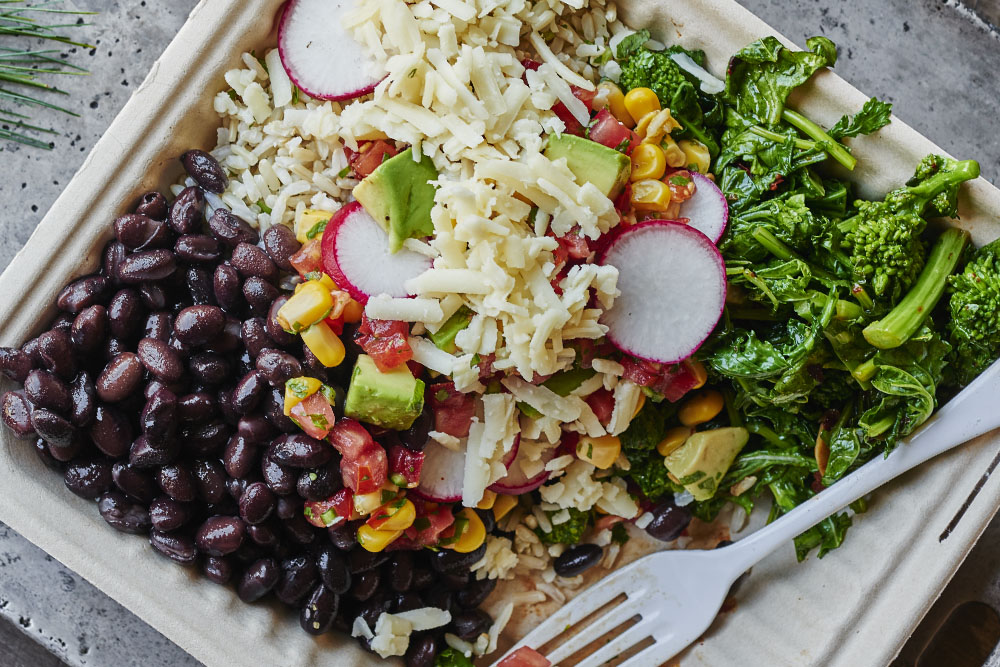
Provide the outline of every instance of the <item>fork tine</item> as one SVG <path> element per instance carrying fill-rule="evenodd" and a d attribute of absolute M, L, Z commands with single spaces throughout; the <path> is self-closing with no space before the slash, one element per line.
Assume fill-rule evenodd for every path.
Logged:
<path fill-rule="evenodd" d="M 628 598 L 596 619 L 583 630 L 587 636 L 579 641 L 567 641 L 546 655 L 551 663 L 556 664 L 577 652 L 590 641 L 598 638 L 606 633 L 611 631 L 638 615 L 633 598 Z"/>
<path fill-rule="evenodd" d="M 653 634 L 652 619 L 648 621 L 643 621 L 630 628 L 579 663 L 576 667 L 596 667 L 614 658 Z"/>

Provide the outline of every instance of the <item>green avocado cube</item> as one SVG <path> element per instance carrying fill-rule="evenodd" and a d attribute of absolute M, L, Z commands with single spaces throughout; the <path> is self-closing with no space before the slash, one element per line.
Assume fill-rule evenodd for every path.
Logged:
<path fill-rule="evenodd" d="M 388 372 L 381 372 L 369 355 L 359 355 L 352 374 L 344 405 L 344 415 L 369 424 L 395 430 L 407 430 L 423 410 L 425 382 L 414 378 L 406 364 L 401 364 Z"/>
<path fill-rule="evenodd" d="M 699 501 L 708 500 L 714 496 L 723 477 L 749 439 L 749 432 L 743 427 L 728 427 L 699 432 L 690 436 L 685 443 L 665 458 L 665 464 L 669 472 Z"/>
<path fill-rule="evenodd" d="M 609 198 L 613 200 L 621 194 L 631 175 L 631 160 L 627 155 L 586 138 L 568 134 L 558 135 L 554 134 L 549 136 L 544 154 L 551 160 L 566 159 L 567 165 L 579 184 L 590 182 Z"/>
<path fill-rule="evenodd" d="M 365 209 L 385 230 L 389 237 L 389 248 L 392 253 L 398 252 L 407 238 L 420 238 L 432 235 L 434 231 L 430 213 L 433 207 L 436 188 L 432 183 L 438 179 L 438 173 L 431 159 L 425 156 L 414 162 L 412 147 L 385 161 L 354 188 L 353 195 Z"/>

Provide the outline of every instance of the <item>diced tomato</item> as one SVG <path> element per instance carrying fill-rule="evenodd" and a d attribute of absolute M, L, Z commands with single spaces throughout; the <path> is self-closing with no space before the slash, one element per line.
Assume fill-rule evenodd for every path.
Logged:
<path fill-rule="evenodd" d="M 539 62 L 532 59 L 528 59 L 526 58 L 521 61 L 522 66 L 527 70 L 531 71 L 535 71 L 543 64 Z"/>
<path fill-rule="evenodd" d="M 322 392 L 318 391 L 294 406 L 291 411 L 291 416 L 307 435 L 320 440 L 325 439 L 334 425 L 335 419 L 334 413 L 329 402 Z"/>
<path fill-rule="evenodd" d="M 556 102 L 551 111 L 565 124 L 565 133 L 570 135 L 583 136 L 585 132 L 585 127 L 570 111 L 563 102 Z"/>
<path fill-rule="evenodd" d="M 475 413 L 475 403 L 472 395 L 459 392 L 455 389 L 454 383 L 448 381 L 427 386 L 426 401 L 434 413 L 435 425 L 435 430 L 459 438 L 468 437 L 472 419 Z"/>
<path fill-rule="evenodd" d="M 393 144 L 383 140 L 360 142 L 358 152 L 345 149 L 349 163 L 357 179 L 364 179 L 381 165 L 383 161 L 396 155 L 398 151 Z"/>
<path fill-rule="evenodd" d="M 498 663 L 498 667 L 551 667 L 551 662 L 541 654 L 529 647 L 522 647 L 510 654 Z"/>
<path fill-rule="evenodd" d="M 344 485 L 355 493 L 361 494 L 370 493 L 378 489 L 388 480 L 388 460 L 384 449 L 376 443 L 362 425 L 353 419 L 341 419 L 329 433 L 329 439 L 342 456 L 341 471 Z"/>
<path fill-rule="evenodd" d="M 336 318 L 326 318 L 326 323 L 334 333 L 338 336 L 342 335 L 345 323 L 344 315 L 342 314 Z"/>
<path fill-rule="evenodd" d="M 356 420 L 349 418 L 345 418 L 336 423 L 329 435 L 330 441 L 344 459 L 354 459 L 364 450 L 375 443 L 368 431 Z"/>
<path fill-rule="evenodd" d="M 314 272 L 322 271 L 322 262 L 321 239 L 313 239 L 304 244 L 296 253 L 289 258 L 290 263 L 301 276 Z"/>
<path fill-rule="evenodd" d="M 615 401 L 612 392 L 602 388 L 591 394 L 584 399 L 603 426 L 607 426 L 610 421 L 614 406 Z"/>
<path fill-rule="evenodd" d="M 337 527 L 347 522 L 353 510 L 353 494 L 349 489 L 343 488 L 327 499 L 320 501 L 309 501 L 304 504 L 304 516 L 310 524 L 319 527 Z"/>
<path fill-rule="evenodd" d="M 355 336 L 355 340 L 373 360 L 379 370 L 385 372 L 391 370 L 400 364 L 410 361 L 413 357 L 413 353 L 408 341 L 409 325 L 404 322 L 384 320 L 373 320 L 363 316 L 361 324 Z"/>
<path fill-rule="evenodd" d="M 390 480 L 398 486 L 405 488 L 413 488 L 418 486 L 425 457 L 424 452 L 415 452 L 401 445 L 395 445 L 390 448 L 389 455 L 389 462 Z"/>
<path fill-rule="evenodd" d="M 649 388 L 662 395 L 671 402 L 676 402 L 698 385 L 698 380 L 691 368 L 685 363 L 665 366 L 652 362 L 627 358 L 622 361 L 625 370 L 622 377 L 640 386 Z"/>
<path fill-rule="evenodd" d="M 640 140 L 637 134 L 619 121 L 605 108 L 598 113 L 590 124 L 589 139 L 616 150 L 625 145 L 624 153 L 630 154 L 635 147 L 639 145 Z"/>
<path fill-rule="evenodd" d="M 696 192 L 696 184 L 692 178 L 690 172 L 686 170 L 677 170 L 664 179 L 668 186 L 671 192 L 671 202 L 681 203 L 690 199 Z"/>
<path fill-rule="evenodd" d="M 557 450 L 557 456 L 570 455 L 575 456 L 578 443 L 581 436 L 577 433 L 569 431 L 563 431 L 560 440 Z"/>
<path fill-rule="evenodd" d="M 556 239 L 560 247 L 565 250 L 568 259 L 580 261 L 588 259 L 592 251 L 587 238 L 581 234 L 574 231 L 573 231 Z"/>
<path fill-rule="evenodd" d="M 452 526 L 454 519 L 450 506 L 429 502 L 422 501 L 418 499 L 410 498 L 415 505 L 417 518 L 412 526 L 405 531 L 405 535 L 414 548 L 419 548 L 436 544 L 439 540 L 442 533 Z"/>

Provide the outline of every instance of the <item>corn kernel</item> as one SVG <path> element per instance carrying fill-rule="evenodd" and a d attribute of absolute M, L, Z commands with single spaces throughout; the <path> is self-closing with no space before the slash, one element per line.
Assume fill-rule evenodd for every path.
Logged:
<path fill-rule="evenodd" d="M 341 340 L 330 328 L 326 322 L 321 321 L 314 324 L 301 332 L 301 336 L 304 343 L 323 365 L 330 368 L 338 366 L 343 362 L 346 354 L 345 348 Z"/>
<path fill-rule="evenodd" d="M 701 361 L 694 359 L 690 359 L 684 362 L 695 378 L 695 384 L 692 389 L 699 389 L 703 387 L 707 381 L 707 371 L 704 365 Z"/>
<path fill-rule="evenodd" d="M 681 447 L 694 432 L 693 428 L 681 426 L 668 429 L 663 440 L 657 446 L 657 450 L 660 455 L 665 457 L 670 455 L 674 451 Z"/>
<path fill-rule="evenodd" d="M 633 420 L 637 416 L 644 406 L 647 399 L 645 392 L 639 394 L 639 398 L 632 416 Z"/>
<path fill-rule="evenodd" d="M 499 521 L 508 514 L 512 509 L 518 505 L 518 498 L 512 495 L 498 494 L 492 509 L 496 520 Z"/>
<path fill-rule="evenodd" d="M 650 180 L 658 180 L 662 178 L 666 169 L 666 159 L 662 149 L 653 144 L 641 144 L 632 152 L 632 168 L 631 181 Z"/>
<path fill-rule="evenodd" d="M 687 400 L 678 411 L 678 419 L 686 426 L 696 426 L 712 420 L 724 410 L 724 398 L 720 392 L 713 390 L 705 390 L 697 393 Z"/>
<path fill-rule="evenodd" d="M 327 273 L 322 273 L 320 279 L 319 277 L 319 282 L 324 286 L 331 292 L 334 292 L 338 290 L 338 287 L 331 277 L 326 274 Z"/>
<path fill-rule="evenodd" d="M 640 87 L 631 90 L 624 97 L 624 105 L 630 116 L 634 119 L 641 119 L 648 114 L 657 112 L 661 110 L 661 106 L 658 98 L 655 92 L 648 88 Z"/>
<path fill-rule="evenodd" d="M 345 322 L 348 323 L 356 323 L 361 321 L 364 310 L 364 306 L 355 300 L 352 299 L 345 307 L 342 314 Z"/>
<path fill-rule="evenodd" d="M 681 129 L 681 125 L 674 119 L 669 109 L 664 109 L 647 116 L 648 120 L 646 124 L 643 141 L 647 143 L 659 144 L 665 137 L 669 137 L 671 132 L 678 129 Z"/>
<path fill-rule="evenodd" d="M 300 216 L 297 216 L 294 225 L 294 230 L 297 240 L 304 245 L 307 241 L 314 239 L 322 238 L 322 223 L 329 222 L 334 214 L 332 212 L 314 209 L 305 209 Z"/>
<path fill-rule="evenodd" d="M 615 118 L 627 127 L 631 129 L 635 126 L 635 120 L 630 114 L 625 105 L 625 98 L 623 93 L 617 85 L 610 81 L 605 81 L 599 84 L 595 100 L 603 99 L 611 113 Z"/>
<path fill-rule="evenodd" d="M 390 483 L 386 483 L 380 488 L 370 493 L 364 494 L 355 494 L 353 497 L 353 503 L 355 512 L 362 516 L 368 516 L 381 506 L 397 499 L 399 492 L 398 488 Z"/>
<path fill-rule="evenodd" d="M 642 180 L 634 183 L 632 187 L 631 202 L 634 209 L 638 211 L 664 211 L 669 207 L 671 200 L 671 194 L 668 186 L 660 181 L 656 180 Z"/>
<path fill-rule="evenodd" d="M 466 525 L 454 543 L 445 546 L 459 553 L 471 553 L 480 547 L 485 540 L 486 534 L 485 526 L 480 518 L 472 508 L 464 508 L 456 514 L 456 522 L 462 519 L 466 520 Z"/>
<path fill-rule="evenodd" d="M 684 154 L 686 162 L 684 166 L 691 171 L 696 171 L 703 174 L 707 174 L 710 168 L 711 158 L 709 150 L 705 145 L 698 141 L 685 139 L 678 142 L 678 146 Z"/>
<path fill-rule="evenodd" d="M 308 377 L 297 377 L 287 381 L 285 385 L 285 391 L 283 407 L 283 412 L 285 416 L 290 416 L 293 408 L 307 398 L 318 391 L 322 387 L 322 382 L 316 378 Z"/>
<path fill-rule="evenodd" d="M 299 290 L 282 306 L 277 315 L 279 325 L 288 332 L 297 333 L 323 319 L 333 306 L 333 299 L 329 290 L 318 281 L 310 280 L 303 284 Z"/>
<path fill-rule="evenodd" d="M 578 442 L 576 449 L 576 453 L 579 458 L 590 463 L 599 469 L 605 470 L 610 468 L 615 462 L 621 452 L 621 443 L 619 438 L 611 435 L 595 438 L 583 435 Z"/>
<path fill-rule="evenodd" d="M 665 135 L 662 140 L 661 147 L 664 153 L 667 165 L 673 168 L 680 168 L 686 166 L 687 162 L 687 158 L 685 154 L 670 135 Z"/>
<path fill-rule="evenodd" d="M 372 516 L 368 524 L 380 531 L 402 531 L 412 526 L 416 517 L 415 507 L 412 501 L 402 498 L 385 504 L 373 511 Z"/>
<path fill-rule="evenodd" d="M 377 553 L 383 551 L 386 547 L 397 539 L 403 534 L 402 530 L 391 531 L 387 530 L 376 530 L 366 524 L 359 527 L 357 533 L 357 541 L 364 549 L 370 552 Z"/>
<path fill-rule="evenodd" d="M 497 493 L 487 489 L 484 493 L 482 500 L 477 505 L 477 509 L 484 510 L 489 510 L 493 508 L 497 499 Z"/>

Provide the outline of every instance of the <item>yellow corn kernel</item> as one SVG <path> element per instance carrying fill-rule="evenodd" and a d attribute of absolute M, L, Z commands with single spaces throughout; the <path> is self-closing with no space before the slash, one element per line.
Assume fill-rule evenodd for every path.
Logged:
<path fill-rule="evenodd" d="M 669 109 L 664 109 L 647 116 L 644 120 L 648 119 L 645 126 L 644 137 L 643 141 L 649 143 L 658 144 L 673 131 L 682 127 L 673 117 Z"/>
<path fill-rule="evenodd" d="M 637 416 L 644 406 L 647 398 L 645 392 L 639 394 L 639 398 L 635 409 L 632 416 L 633 420 Z"/>
<path fill-rule="evenodd" d="M 670 135 L 665 135 L 662 140 L 661 147 L 664 153 L 666 164 L 673 168 L 680 168 L 686 166 L 687 162 L 687 157 L 683 151 Z"/>
<path fill-rule="evenodd" d="M 414 523 L 416 516 L 415 506 L 410 500 L 402 499 L 401 502 L 397 501 L 392 502 L 385 505 L 373 512 L 373 518 L 377 520 L 385 514 L 390 517 L 378 526 L 378 530 L 383 531 L 402 531 L 407 529 Z"/>
<path fill-rule="evenodd" d="M 329 290 L 320 281 L 310 280 L 303 284 L 297 292 L 282 306 L 277 315 L 279 325 L 288 332 L 297 333 L 323 319 L 333 306 L 333 299 Z"/>
<path fill-rule="evenodd" d="M 370 493 L 364 494 L 354 494 L 353 499 L 354 511 L 361 516 L 368 516 L 381 506 L 390 502 L 396 499 L 399 493 L 399 489 L 394 485 L 387 482 L 380 488 Z"/>
<path fill-rule="evenodd" d="M 322 273 L 320 279 L 319 277 L 319 282 L 327 288 L 331 292 L 337 291 L 338 287 L 331 277 L 326 274 L 327 273 Z"/>
<path fill-rule="evenodd" d="M 695 377 L 696 383 L 693 387 L 693 389 L 699 389 L 703 387 L 707 381 L 707 371 L 704 365 L 701 361 L 695 359 L 691 359 L 684 362 Z"/>
<path fill-rule="evenodd" d="M 631 202 L 634 209 L 638 211 L 664 211 L 669 207 L 671 200 L 671 194 L 668 186 L 660 181 L 656 180 L 642 180 L 634 183 L 632 187 Z"/>
<path fill-rule="evenodd" d="M 297 215 L 294 224 L 294 230 L 297 240 L 303 244 L 307 243 L 309 240 L 321 238 L 323 233 L 322 228 L 322 223 L 330 221 L 334 214 L 329 211 L 314 209 L 306 209 L 302 211 L 301 215 Z M 308 234 L 312 234 L 311 238 Z"/>
<path fill-rule="evenodd" d="M 661 110 L 661 106 L 658 98 L 655 92 L 648 88 L 640 87 L 631 90 L 624 97 L 624 105 L 630 116 L 634 119 L 641 119 L 651 113 L 657 112 Z"/>
<path fill-rule="evenodd" d="M 480 547 L 485 540 L 486 534 L 485 526 L 480 518 L 472 508 L 463 508 L 456 516 L 456 521 L 464 518 L 467 522 L 461 534 L 455 542 L 446 546 L 459 553 L 470 553 Z"/>
<path fill-rule="evenodd" d="M 338 366 L 343 362 L 346 354 L 345 348 L 341 340 L 330 328 L 326 322 L 321 321 L 314 324 L 301 332 L 301 336 L 304 343 L 323 365 L 330 368 Z"/>
<path fill-rule="evenodd" d="M 665 156 L 661 148 L 653 144 L 641 144 L 633 150 L 631 157 L 632 163 L 631 181 L 647 180 L 659 180 L 663 177 L 667 165 Z"/>
<path fill-rule="evenodd" d="M 666 433 L 664 438 L 657 446 L 657 450 L 660 455 L 666 457 L 683 445 L 690 436 L 694 433 L 694 429 L 682 426 L 669 429 Z"/>
<path fill-rule="evenodd" d="M 364 130 L 354 135 L 354 138 L 359 141 L 365 141 L 388 140 L 390 137 L 380 130 L 372 128 L 373 129 Z"/>
<path fill-rule="evenodd" d="M 501 494 L 498 494 L 492 509 L 496 520 L 499 521 L 505 517 L 513 509 L 518 505 L 518 500 L 517 496 Z"/>
<path fill-rule="evenodd" d="M 359 527 L 357 533 L 357 541 L 364 549 L 370 552 L 377 553 L 383 551 L 386 547 L 397 539 L 403 534 L 403 530 L 376 530 L 366 524 Z"/>
<path fill-rule="evenodd" d="M 630 114 L 626 107 L 624 94 L 618 86 L 610 81 L 605 81 L 597 86 L 597 93 L 595 97 L 595 108 L 598 100 L 602 100 L 615 118 L 625 125 L 630 129 L 635 126 L 635 120 Z"/>
<path fill-rule="evenodd" d="M 724 398 L 720 392 L 713 390 L 705 390 L 699 392 L 691 397 L 681 406 L 678 412 L 678 419 L 686 426 L 696 426 L 710 421 L 720 414 L 724 407 Z"/>
<path fill-rule="evenodd" d="M 482 500 L 477 505 L 477 509 L 484 510 L 488 510 L 493 509 L 497 499 L 497 493 L 487 489 L 484 493 Z"/>
<path fill-rule="evenodd" d="M 579 458 L 590 463 L 599 469 L 605 470 L 610 468 L 615 462 L 621 452 L 621 443 L 618 437 L 610 435 L 595 438 L 587 436 L 581 436 L 576 447 L 576 453 Z"/>
<path fill-rule="evenodd" d="M 342 314 L 345 322 L 348 323 L 356 323 L 361 321 L 364 310 L 364 306 L 352 299 L 345 307 Z"/>
<path fill-rule="evenodd" d="M 318 391 L 322 387 L 322 382 L 316 378 L 308 377 L 297 377 L 287 381 L 285 385 L 285 391 L 283 407 L 283 412 L 285 416 L 290 416 L 293 408 L 307 398 Z"/>
<path fill-rule="evenodd" d="M 685 155 L 686 161 L 685 167 L 691 171 L 696 171 L 703 174 L 707 174 L 710 168 L 711 158 L 708 147 L 699 141 L 686 139 L 678 142 L 678 145 Z"/>

